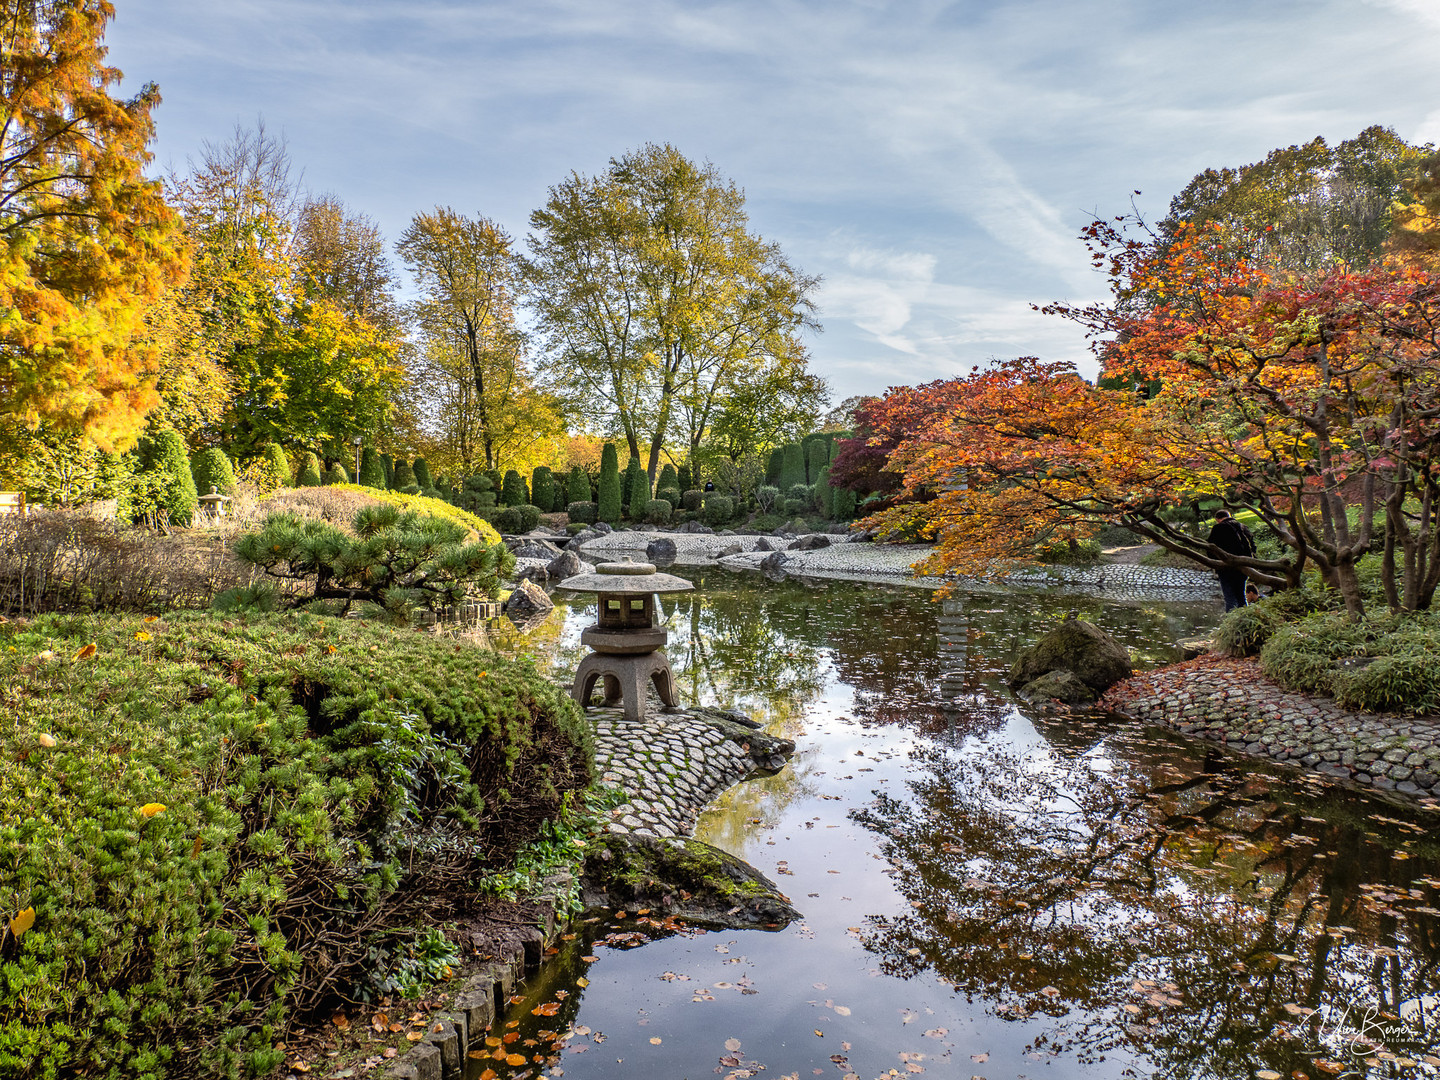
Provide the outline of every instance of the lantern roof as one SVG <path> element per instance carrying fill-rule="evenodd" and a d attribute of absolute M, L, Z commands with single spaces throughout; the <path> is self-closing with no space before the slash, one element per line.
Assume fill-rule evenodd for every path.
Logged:
<path fill-rule="evenodd" d="M 624 595 L 639 595 L 691 591 L 694 587 L 692 583 L 680 577 L 658 572 L 653 564 L 641 562 L 637 563 L 626 558 L 620 561 L 599 564 L 594 572 L 575 575 L 558 583 L 558 587 L 572 591 Z"/>

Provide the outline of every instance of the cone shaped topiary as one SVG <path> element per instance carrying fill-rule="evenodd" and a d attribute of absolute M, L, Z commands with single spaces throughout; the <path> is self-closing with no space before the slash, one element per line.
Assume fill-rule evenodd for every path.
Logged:
<path fill-rule="evenodd" d="M 416 458 L 412 466 L 416 482 L 424 492 L 430 490 L 435 486 L 430 474 L 426 461 L 422 458 Z"/>
<path fill-rule="evenodd" d="M 535 467 L 532 473 L 530 492 L 531 496 L 530 500 L 532 504 L 540 508 L 542 512 L 550 512 L 554 509 L 555 495 L 555 486 L 553 474 L 550 468 L 544 465 Z"/>
<path fill-rule="evenodd" d="M 788 491 L 796 485 L 803 485 L 807 483 L 804 457 L 800 445 L 792 443 L 783 446 L 783 460 L 778 486 L 784 491 Z"/>
<path fill-rule="evenodd" d="M 380 455 L 381 462 L 384 472 L 384 482 L 383 487 L 388 489 L 392 486 L 392 482 L 394 469 L 394 464 L 392 456 L 386 452 Z"/>
<path fill-rule="evenodd" d="M 234 496 L 236 483 L 233 466 L 227 455 L 220 448 L 211 448 L 198 451 L 191 457 L 190 463 L 192 475 L 197 494 L 209 494 L 213 486 L 221 495 Z"/>
<path fill-rule="evenodd" d="M 262 455 L 274 471 L 277 484 L 281 487 L 288 487 L 292 485 L 294 476 L 290 462 L 282 447 L 274 443 L 267 443 L 262 451 Z"/>
<path fill-rule="evenodd" d="M 601 469 L 599 483 L 598 508 L 600 520 L 613 525 L 617 524 L 621 521 L 622 495 L 618 464 L 618 455 L 614 444 L 606 442 L 602 450 Z"/>
<path fill-rule="evenodd" d="M 515 507 L 526 505 L 530 502 L 524 479 L 516 470 L 512 469 L 506 472 L 503 478 L 501 493 L 501 505 Z"/>
<path fill-rule="evenodd" d="M 307 451 L 302 461 L 302 465 L 296 482 L 298 487 L 316 487 L 321 486 L 321 465 L 317 456 L 312 452 Z"/>
<path fill-rule="evenodd" d="M 592 501 L 593 494 L 589 477 L 582 468 L 577 465 L 571 468 L 567 480 L 567 496 L 568 502 L 585 502 Z"/>
<path fill-rule="evenodd" d="M 170 427 L 143 438 L 140 447 L 141 471 L 154 474 L 156 485 L 155 499 L 156 509 L 164 512 L 172 523 L 189 524 L 199 503 L 184 439 Z"/>
<path fill-rule="evenodd" d="M 381 456 L 372 449 L 367 447 L 362 452 L 359 476 L 357 481 L 360 485 L 377 489 L 383 489 L 387 488 L 385 469 Z"/>
<path fill-rule="evenodd" d="M 404 459 L 399 459 L 395 463 L 391 479 L 391 489 L 401 491 L 412 486 L 418 487 L 413 469 Z"/>
<path fill-rule="evenodd" d="M 648 476 L 641 465 L 638 458 L 632 456 L 628 463 L 624 479 L 624 488 L 625 508 L 632 521 L 643 521 L 646 507 L 651 498 Z"/>

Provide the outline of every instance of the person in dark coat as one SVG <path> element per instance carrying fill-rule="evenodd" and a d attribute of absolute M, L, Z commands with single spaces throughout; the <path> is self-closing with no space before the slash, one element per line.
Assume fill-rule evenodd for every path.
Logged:
<path fill-rule="evenodd" d="M 1228 554 L 1243 557 L 1254 556 L 1256 549 L 1255 541 L 1248 528 L 1233 518 L 1227 510 L 1220 510 L 1215 516 L 1215 524 L 1208 537 L 1209 542 Z M 1244 571 L 1228 566 L 1217 571 L 1227 612 L 1247 603 L 1245 592 L 1246 578 Z"/>

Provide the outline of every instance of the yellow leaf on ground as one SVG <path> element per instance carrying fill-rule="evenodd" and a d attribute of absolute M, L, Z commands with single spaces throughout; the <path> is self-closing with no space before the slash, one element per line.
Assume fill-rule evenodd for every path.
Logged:
<path fill-rule="evenodd" d="M 18 912 L 10 921 L 9 926 L 10 931 L 17 939 L 33 926 L 35 921 L 35 910 L 32 906 Z"/>
<path fill-rule="evenodd" d="M 57 740 L 51 735 L 47 733 L 43 733 L 38 736 L 38 741 L 43 747 L 52 748 L 57 745 Z"/>
<path fill-rule="evenodd" d="M 143 631 L 137 631 L 134 636 L 135 640 L 144 642 L 152 640 L 152 636 L 149 632 Z"/>
<path fill-rule="evenodd" d="M 73 659 L 77 660 L 87 659 L 94 656 L 97 651 L 97 644 L 93 642 L 84 646 L 75 653 Z"/>
<path fill-rule="evenodd" d="M 165 811 L 166 807 L 165 804 L 155 802 L 145 804 L 140 809 L 140 813 L 147 818 L 151 818 Z"/>

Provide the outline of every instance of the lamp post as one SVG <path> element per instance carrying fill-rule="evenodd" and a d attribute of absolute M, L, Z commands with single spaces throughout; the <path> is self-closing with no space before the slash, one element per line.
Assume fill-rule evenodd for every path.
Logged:
<path fill-rule="evenodd" d="M 358 485 L 360 476 L 360 456 L 362 441 L 362 437 L 358 435 L 351 439 L 354 447 L 355 465 L 355 470 L 352 481 Z"/>

